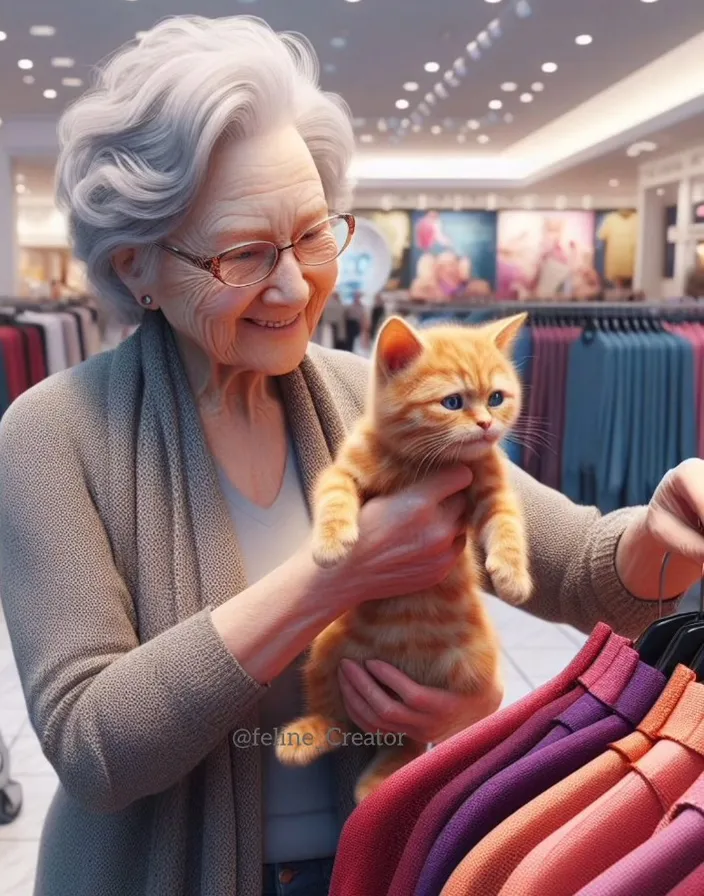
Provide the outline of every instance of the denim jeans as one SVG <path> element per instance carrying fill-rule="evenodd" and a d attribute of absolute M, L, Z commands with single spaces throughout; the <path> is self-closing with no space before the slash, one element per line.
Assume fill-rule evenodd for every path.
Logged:
<path fill-rule="evenodd" d="M 334 857 L 276 864 L 265 864 L 263 871 L 263 887 L 262 896 L 328 896 L 331 881 L 334 862 Z"/>

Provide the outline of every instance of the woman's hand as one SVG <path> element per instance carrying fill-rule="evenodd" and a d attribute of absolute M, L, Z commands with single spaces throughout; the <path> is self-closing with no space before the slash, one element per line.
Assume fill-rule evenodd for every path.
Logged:
<path fill-rule="evenodd" d="M 358 541 L 345 558 L 334 567 L 320 571 L 336 601 L 346 610 L 365 601 L 400 596 L 435 586 L 447 577 L 466 545 L 467 516 L 467 501 L 465 491 L 473 479 L 471 471 L 466 466 L 456 466 L 435 473 L 419 484 L 391 496 L 375 498 L 367 502 L 360 511 Z"/>
<path fill-rule="evenodd" d="M 624 587 L 635 596 L 647 599 L 658 599 L 660 573 L 665 553 L 671 554 L 664 584 L 663 598 L 674 597 L 685 591 L 703 575 L 704 559 L 704 460 L 692 458 L 682 463 L 667 473 L 656 490 L 645 514 L 626 529 L 619 543 L 616 558 L 616 568 Z"/>
<path fill-rule="evenodd" d="M 474 697 L 461 696 L 447 691 L 419 685 L 394 666 L 379 660 L 368 660 L 364 667 L 351 660 L 342 660 L 338 673 L 341 691 L 349 717 L 362 731 L 402 734 L 412 740 L 422 743 L 438 743 L 499 709 L 504 693 L 498 684 L 494 688 Z M 378 682 L 391 689 L 399 698 L 393 698 Z"/>

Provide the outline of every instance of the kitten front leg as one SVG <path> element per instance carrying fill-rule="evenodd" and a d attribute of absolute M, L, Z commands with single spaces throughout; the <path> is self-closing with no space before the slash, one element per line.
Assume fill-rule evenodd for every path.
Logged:
<path fill-rule="evenodd" d="M 477 504 L 473 523 L 486 556 L 485 566 L 499 597 L 516 606 L 523 604 L 530 598 L 533 590 L 533 583 L 528 564 L 526 539 L 520 512 L 515 499 L 506 485 L 480 496 Z"/>
<path fill-rule="evenodd" d="M 323 567 L 330 567 L 335 565 L 345 557 L 358 540 L 358 517 L 361 505 L 360 497 L 355 479 L 345 470 L 333 465 L 322 474 L 316 486 L 314 502 L 313 541 L 313 556 L 316 563 Z"/>

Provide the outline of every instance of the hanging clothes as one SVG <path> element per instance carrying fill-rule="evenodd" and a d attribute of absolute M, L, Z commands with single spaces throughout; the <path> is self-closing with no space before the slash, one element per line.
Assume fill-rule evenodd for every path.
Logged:
<path fill-rule="evenodd" d="M 420 814 L 438 792 L 467 767 L 504 741 L 539 710 L 574 688 L 580 678 L 592 665 L 613 633 L 607 625 L 598 625 L 582 649 L 563 673 L 533 692 L 524 699 L 427 752 L 386 782 L 384 788 L 370 795 L 348 819 L 339 843 L 330 891 L 331 896 L 384 896 L 396 892 L 406 896 L 414 891 L 405 887 L 394 876 Z M 422 859 L 419 868 L 410 861 L 405 874 L 416 880 L 422 869 Z M 380 865 L 378 857 L 384 855 L 384 863 Z"/>
<path fill-rule="evenodd" d="M 90 307 L 68 302 L 38 303 L 4 299 L 0 305 L 0 418 L 19 395 L 48 376 L 80 363 L 88 357 L 103 350 L 96 312 Z"/>

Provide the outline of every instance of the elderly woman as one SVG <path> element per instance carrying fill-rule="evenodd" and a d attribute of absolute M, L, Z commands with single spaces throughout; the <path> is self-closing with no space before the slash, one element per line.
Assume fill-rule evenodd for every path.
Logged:
<path fill-rule="evenodd" d="M 406 495 L 369 501 L 362 513 L 360 542 L 342 568 L 322 570 L 312 562 L 308 537 L 310 488 L 363 408 L 368 377 L 365 360 L 309 344 L 336 280 L 336 262 L 353 233 L 345 182 L 354 140 L 345 105 L 317 88 L 317 61 L 303 39 L 277 35 L 256 19 L 172 18 L 110 60 L 96 87 L 67 112 L 60 126 L 59 196 L 69 213 L 76 254 L 86 261 L 95 290 L 138 330 L 118 347 L 40 384 L 17 401 L 3 419 L 0 440 L 0 591 L 33 727 L 61 781 L 43 830 L 36 896 L 221 896 L 326 892 L 341 824 L 351 811 L 354 780 L 369 758 L 368 749 L 347 747 L 307 768 L 283 768 L 274 758 L 272 732 L 301 710 L 298 663 L 314 636 L 344 611 L 368 599 L 382 600 L 443 579 L 453 564 L 466 469 L 446 469 Z M 524 507 L 537 587 L 528 611 L 588 631 L 599 619 L 632 636 L 656 616 L 658 572 L 665 548 L 674 551 L 667 596 L 674 599 L 697 578 L 704 548 L 696 523 L 704 505 L 702 463 L 695 460 L 669 473 L 649 508 L 626 509 L 607 516 L 568 501 L 514 468 L 513 481 Z M 359 667 L 340 680 L 353 718 L 365 730 L 402 730 L 428 743 L 440 740 L 497 707 L 501 693 L 475 704 L 386 673 L 400 700 Z"/>

